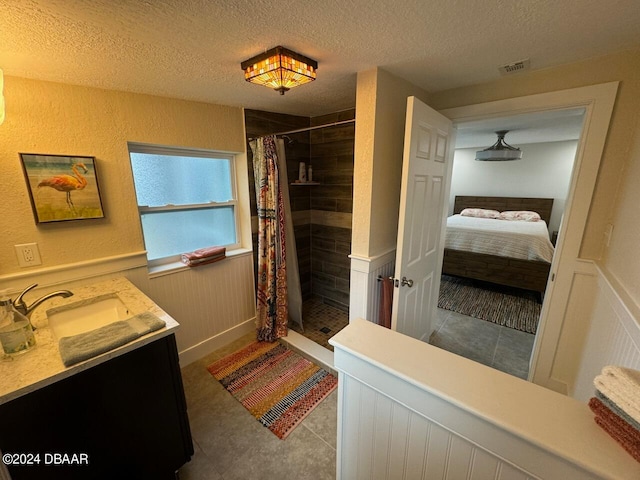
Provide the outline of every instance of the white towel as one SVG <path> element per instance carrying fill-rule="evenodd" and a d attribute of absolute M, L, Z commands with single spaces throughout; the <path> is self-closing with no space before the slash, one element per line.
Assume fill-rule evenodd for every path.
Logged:
<path fill-rule="evenodd" d="M 628 368 L 616 366 L 607 366 L 602 369 L 602 373 L 594 379 L 594 384 L 597 389 L 637 422 L 640 422 L 640 371 L 633 370 Z"/>

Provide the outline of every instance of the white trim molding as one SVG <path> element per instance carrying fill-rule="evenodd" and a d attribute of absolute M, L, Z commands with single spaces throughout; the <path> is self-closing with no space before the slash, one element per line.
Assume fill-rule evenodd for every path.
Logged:
<path fill-rule="evenodd" d="M 377 269 L 390 262 L 395 260 L 396 250 L 395 248 L 384 253 L 371 257 L 365 257 L 352 254 L 348 256 L 352 261 L 352 267 L 363 273 L 369 273 Z"/>
<path fill-rule="evenodd" d="M 349 316 L 350 320 L 357 318 L 365 318 L 374 323 L 378 323 L 378 307 L 380 299 L 378 275 L 385 276 L 390 276 L 394 274 L 396 249 L 394 249 L 374 257 L 365 257 L 354 255 L 349 255 L 351 262 L 350 297 Z"/>
<path fill-rule="evenodd" d="M 16 294 L 21 288 L 16 288 L 16 284 L 23 283 L 36 282 L 42 287 L 49 287 L 89 279 L 111 275 L 117 275 L 121 276 L 128 271 L 147 266 L 146 250 L 108 257 L 38 269 L 31 269 L 6 275 L 0 276 L 0 288 L 14 288 Z"/>
<path fill-rule="evenodd" d="M 596 293 L 595 288 L 598 273 L 593 262 L 588 260 L 575 260 L 572 264 L 570 281 L 564 283 L 562 287 L 568 288 L 562 311 L 556 310 L 551 327 L 561 326 L 561 330 L 557 334 L 557 341 L 555 350 L 551 353 L 541 356 L 539 347 L 544 338 L 543 333 L 539 331 L 536 337 L 530 364 L 529 380 L 563 394 L 570 394 L 578 368 L 585 339 L 588 333 L 588 320 L 592 314 L 593 304 Z M 540 372 L 546 372 L 545 376 L 540 377 Z M 534 371 L 533 365 L 538 365 L 538 369 Z M 550 352 L 550 343 L 546 350 Z M 537 371 L 538 378 L 535 377 Z"/>

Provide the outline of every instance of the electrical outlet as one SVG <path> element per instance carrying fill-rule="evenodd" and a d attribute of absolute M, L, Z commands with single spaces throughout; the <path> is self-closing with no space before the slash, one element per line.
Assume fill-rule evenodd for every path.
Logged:
<path fill-rule="evenodd" d="M 21 267 L 29 267 L 34 266 L 41 265 L 41 259 L 38 248 L 37 243 L 31 243 L 27 244 L 14 245 L 18 259 L 18 262 Z"/>

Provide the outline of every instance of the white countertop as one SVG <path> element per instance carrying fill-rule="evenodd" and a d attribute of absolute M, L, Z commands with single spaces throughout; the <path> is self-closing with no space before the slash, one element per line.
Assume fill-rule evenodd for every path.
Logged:
<path fill-rule="evenodd" d="M 133 350 L 170 334 L 179 327 L 178 323 L 124 277 L 70 289 L 75 294 L 68 298 L 54 297 L 34 310 L 30 320 L 35 328 L 36 346 L 26 353 L 11 357 L 7 356 L 0 358 L 0 405 L 26 394 Z M 48 324 L 46 313 L 47 309 L 108 293 L 116 293 L 134 315 L 146 312 L 151 312 L 165 322 L 166 326 L 161 329 L 141 337 L 125 345 L 69 367 L 64 366 L 58 350 L 58 345 Z"/>

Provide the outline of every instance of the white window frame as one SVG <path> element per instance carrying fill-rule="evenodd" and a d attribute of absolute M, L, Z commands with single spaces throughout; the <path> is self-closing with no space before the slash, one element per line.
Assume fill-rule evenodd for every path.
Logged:
<path fill-rule="evenodd" d="M 236 243 L 224 245 L 228 251 L 241 248 L 237 181 L 236 172 L 237 155 L 233 153 L 220 151 L 155 145 L 128 142 L 128 154 L 134 153 L 169 156 L 191 157 L 225 159 L 229 160 L 232 199 L 225 202 L 211 202 L 199 204 L 154 206 L 137 205 L 141 231 L 145 242 L 144 231 L 142 224 L 142 214 L 160 212 L 194 210 L 199 209 L 211 209 L 232 206 L 234 214 L 235 237 Z M 180 262 L 180 254 L 147 261 L 149 267 L 157 267 Z M 132 166 L 132 177 L 135 191 L 135 179 Z M 136 193 L 136 205 L 138 202 Z"/>

